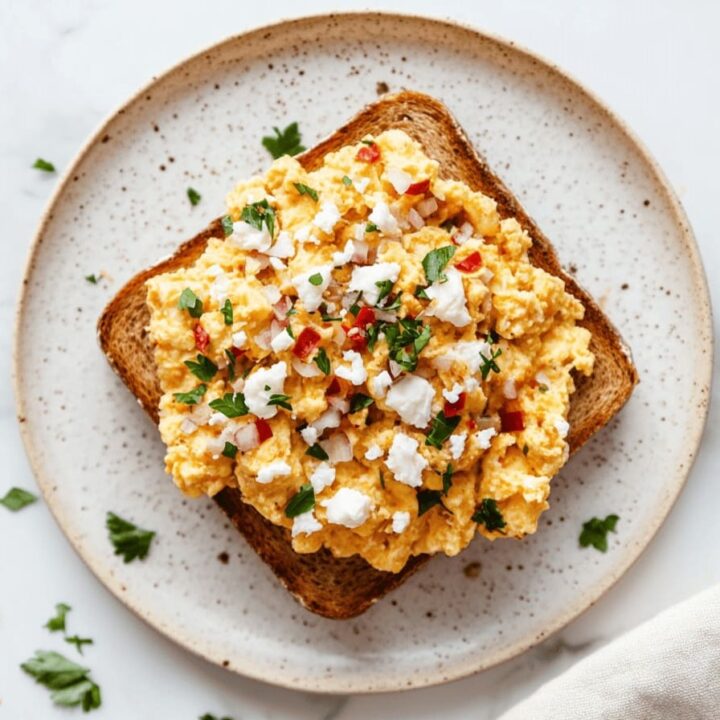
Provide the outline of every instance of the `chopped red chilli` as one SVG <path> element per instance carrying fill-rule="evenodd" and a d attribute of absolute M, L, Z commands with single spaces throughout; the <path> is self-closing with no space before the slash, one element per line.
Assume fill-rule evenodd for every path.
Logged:
<path fill-rule="evenodd" d="M 428 190 L 430 185 L 430 179 L 426 179 L 421 181 L 417 182 L 411 184 L 405 192 L 405 195 L 421 195 L 425 194 Z"/>
<path fill-rule="evenodd" d="M 230 351 L 235 358 L 238 359 L 242 357 L 245 351 L 242 349 L 232 346 L 230 349 Z"/>
<path fill-rule="evenodd" d="M 524 430 L 524 417 L 522 411 L 510 410 L 505 410 L 501 409 L 499 413 L 501 421 L 501 432 L 515 432 Z"/>
<path fill-rule="evenodd" d="M 453 403 L 446 401 L 443 411 L 446 417 L 452 417 L 460 414 L 464 408 L 466 399 L 466 394 L 467 393 L 463 392 L 458 395 L 458 400 Z"/>
<path fill-rule="evenodd" d="M 482 266 L 482 257 L 478 251 L 472 253 L 461 261 L 455 263 L 455 267 L 462 272 L 467 273 L 475 272 L 477 270 Z"/>
<path fill-rule="evenodd" d="M 201 352 L 205 352 L 210 343 L 210 336 L 199 322 L 194 327 L 193 331 L 196 348 Z"/>
<path fill-rule="evenodd" d="M 273 433 L 271 427 L 267 421 L 261 418 L 255 419 L 255 425 L 258 435 L 259 443 L 262 443 L 273 436 Z"/>
<path fill-rule="evenodd" d="M 307 359 L 312 352 L 317 348 L 321 340 L 321 336 L 317 331 L 309 327 L 303 329 L 292 349 L 293 354 L 301 360 Z"/>
<path fill-rule="evenodd" d="M 374 163 L 380 159 L 381 155 L 380 150 L 377 144 L 373 143 L 369 145 L 365 145 L 361 148 L 359 150 L 356 156 L 356 159 L 363 162 Z"/>

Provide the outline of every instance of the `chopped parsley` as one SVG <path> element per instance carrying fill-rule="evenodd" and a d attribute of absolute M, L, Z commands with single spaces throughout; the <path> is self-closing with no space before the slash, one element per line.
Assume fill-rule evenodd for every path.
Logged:
<path fill-rule="evenodd" d="M 586 547 L 591 546 L 603 553 L 607 551 L 608 547 L 607 535 L 609 531 L 615 532 L 616 525 L 620 517 L 615 514 L 611 514 L 602 519 L 594 517 L 583 524 L 581 533 L 579 537 L 579 542 L 581 547 Z"/>
<path fill-rule="evenodd" d="M 182 310 L 187 310 L 191 317 L 196 318 L 200 318 L 203 312 L 203 301 L 189 288 L 185 288 L 181 294 L 178 303 L 178 307 Z"/>
<path fill-rule="evenodd" d="M 89 283 L 94 284 L 98 284 L 99 280 L 98 276 L 94 274 L 90 274 L 85 276 L 85 280 Z"/>
<path fill-rule="evenodd" d="M 414 294 L 415 298 L 426 300 L 430 300 L 430 298 L 426 292 L 427 286 L 416 286 Z"/>
<path fill-rule="evenodd" d="M 434 447 L 440 449 L 445 441 L 446 441 L 456 428 L 462 416 L 458 415 L 448 418 L 442 411 L 432 420 L 430 431 L 426 438 L 426 444 Z"/>
<path fill-rule="evenodd" d="M 314 286 L 318 286 L 322 284 L 323 280 L 321 273 L 315 273 L 308 277 L 308 282 Z"/>
<path fill-rule="evenodd" d="M 385 489 L 385 482 L 384 475 L 382 469 L 380 469 L 379 472 L 379 481 L 382 488 Z"/>
<path fill-rule="evenodd" d="M 450 233 L 454 228 L 455 227 L 452 221 L 453 220 L 448 219 L 441 224 L 440 227 L 447 232 Z"/>
<path fill-rule="evenodd" d="M 230 349 L 225 349 L 224 352 L 226 357 L 228 361 L 227 370 L 228 378 L 231 382 L 236 378 L 236 360 L 235 356 Z"/>
<path fill-rule="evenodd" d="M 290 396 L 285 394 L 271 394 L 267 404 L 273 406 L 277 406 L 292 411 L 292 406 L 290 400 Z"/>
<path fill-rule="evenodd" d="M 229 326 L 233 324 L 234 318 L 233 308 L 230 299 L 226 299 L 221 310 L 224 320 L 224 324 Z"/>
<path fill-rule="evenodd" d="M 378 230 L 378 226 L 372 222 L 368 222 L 366 226 L 365 231 L 366 233 L 370 233 L 377 232 Z"/>
<path fill-rule="evenodd" d="M 352 180 L 349 176 L 345 175 L 344 175 L 342 179 L 343 184 L 347 186 L 351 186 L 353 185 L 353 181 Z"/>
<path fill-rule="evenodd" d="M 173 394 L 176 401 L 183 404 L 194 405 L 198 403 L 200 399 L 204 396 L 207 390 L 207 386 L 205 384 L 201 384 L 189 392 L 177 392 Z"/>
<path fill-rule="evenodd" d="M 16 512 L 29 505 L 37 501 L 37 496 L 21 488 L 13 487 L 6 493 L 4 497 L 0 499 L 0 504 L 4 506 L 9 510 L 13 512 Z"/>
<path fill-rule="evenodd" d="M 377 281 L 375 284 L 379 290 L 378 297 L 376 302 L 375 307 L 381 307 L 381 301 L 387 297 L 390 293 L 392 289 L 394 283 L 390 280 L 385 280 L 381 281 Z"/>
<path fill-rule="evenodd" d="M 324 322 L 333 322 L 342 321 L 342 317 L 334 317 L 329 315 L 326 304 L 322 303 L 319 308 L 321 316 L 321 320 Z"/>
<path fill-rule="evenodd" d="M 285 515 L 289 518 L 293 518 L 310 510 L 315 506 L 315 496 L 313 487 L 311 483 L 307 482 L 301 486 L 297 493 L 290 499 L 285 509 Z"/>
<path fill-rule="evenodd" d="M 368 334 L 373 346 L 381 330 L 384 334 L 389 347 L 390 358 L 396 362 L 406 371 L 411 372 L 416 369 L 418 362 L 418 356 L 428 343 L 431 336 L 431 327 L 423 325 L 420 320 L 408 318 L 402 318 L 396 323 L 388 323 L 376 324 L 376 330 Z"/>
<path fill-rule="evenodd" d="M 326 352 L 324 348 L 320 348 L 316 354 L 313 360 L 318 367 L 326 376 L 330 374 L 331 368 L 331 364 Z"/>
<path fill-rule="evenodd" d="M 499 341 L 499 337 L 497 333 L 493 330 L 490 330 L 487 335 L 486 340 L 487 343 L 491 345 L 495 344 Z"/>
<path fill-rule="evenodd" d="M 57 631 L 65 632 L 66 628 L 66 615 L 72 608 L 68 605 L 64 603 L 57 603 L 55 606 L 56 615 L 49 619 L 44 626 L 46 628 L 51 632 L 59 632 Z"/>
<path fill-rule="evenodd" d="M 454 472 L 452 464 L 448 464 L 446 470 L 442 473 L 443 489 L 443 494 L 447 495 L 448 492 L 452 485 L 452 480 Z"/>
<path fill-rule="evenodd" d="M 238 450 L 237 446 L 230 442 L 226 440 L 222 454 L 224 456 L 232 459 L 236 457 Z"/>
<path fill-rule="evenodd" d="M 209 358 L 204 355 L 199 353 L 196 357 L 196 361 L 189 360 L 184 362 L 184 365 L 200 380 L 206 382 L 211 381 L 219 369 Z"/>
<path fill-rule="evenodd" d="M 424 489 L 417 492 L 418 510 L 418 517 L 424 514 L 433 507 L 441 504 L 441 491 Z"/>
<path fill-rule="evenodd" d="M 317 443 L 315 443 L 306 450 L 305 454 L 320 460 L 328 460 L 329 456 L 323 447 Z"/>
<path fill-rule="evenodd" d="M 223 414 L 227 417 L 232 418 L 240 417 L 246 415 L 249 411 L 245 401 L 245 396 L 241 393 L 226 393 L 223 397 L 213 400 L 208 404 L 211 408 Z"/>
<path fill-rule="evenodd" d="M 374 403 L 373 397 L 360 393 L 355 393 L 350 400 L 350 414 L 354 413 L 369 407 Z"/>
<path fill-rule="evenodd" d="M 491 498 L 484 498 L 478 506 L 472 517 L 472 521 L 485 526 L 488 531 L 502 530 L 507 525 L 501 512 L 497 506 L 497 502 Z"/>
<path fill-rule="evenodd" d="M 353 316 L 357 316 L 360 310 L 359 302 L 361 301 L 363 295 L 363 291 L 359 291 L 353 303 L 348 310 Z"/>
<path fill-rule="evenodd" d="M 261 231 L 264 223 L 271 238 L 274 236 L 276 214 L 274 209 L 270 206 L 268 200 L 266 199 L 246 205 L 241 214 L 241 220 Z"/>
<path fill-rule="evenodd" d="M 189 200 L 191 205 L 194 206 L 198 205 L 200 201 L 202 196 L 196 190 L 191 187 L 187 187 L 187 196 Z"/>
<path fill-rule="evenodd" d="M 264 136 L 261 143 L 274 159 L 287 155 L 293 156 L 303 152 L 306 148 L 301 144 L 302 140 L 297 121 L 293 122 L 282 131 L 273 126 L 274 136 Z"/>
<path fill-rule="evenodd" d="M 522 448 L 522 451 L 524 455 L 528 455 L 529 449 L 529 447 L 527 443 L 525 443 Z"/>
<path fill-rule="evenodd" d="M 83 655 L 82 647 L 85 645 L 89 645 L 94 644 L 93 639 L 89 638 L 84 638 L 77 635 L 67 636 L 65 638 L 65 642 L 74 645 L 79 653 L 79 654 Z"/>
<path fill-rule="evenodd" d="M 549 389 L 547 385 L 543 383 L 542 383 L 538 385 L 538 391 L 541 393 L 546 393 L 548 390 Z"/>
<path fill-rule="evenodd" d="M 318 195 L 317 191 L 310 187 L 302 183 L 292 183 L 300 195 L 306 195 L 310 197 L 315 201 L 318 201 Z"/>
<path fill-rule="evenodd" d="M 233 232 L 233 219 L 228 215 L 222 216 L 221 222 L 225 237 L 230 236 Z"/>
<path fill-rule="evenodd" d="M 115 549 L 115 554 L 123 556 L 125 564 L 137 558 L 141 560 L 147 556 L 152 541 L 155 535 L 155 531 L 149 531 L 141 528 L 109 511 L 106 520 L 106 527 L 109 533 L 109 538 Z"/>
<path fill-rule="evenodd" d="M 482 363 L 480 369 L 483 380 L 487 379 L 491 371 L 496 373 L 500 373 L 500 368 L 495 360 L 502 354 L 502 349 L 498 348 L 496 351 L 491 349 L 489 358 L 485 357 L 481 351 L 480 356 Z"/>
<path fill-rule="evenodd" d="M 443 273 L 443 271 L 455 253 L 456 249 L 452 244 L 435 249 L 426 254 L 422 261 L 422 264 L 428 284 L 438 281 L 444 282 L 448 279 Z"/>
<path fill-rule="evenodd" d="M 50 173 L 56 170 L 54 164 L 41 158 L 37 158 L 32 167 L 35 169 Z"/>
<path fill-rule="evenodd" d="M 89 676 L 90 670 L 74 663 L 59 653 L 52 651 L 36 651 L 32 658 L 21 664 L 21 669 L 34 678 L 39 683 L 51 691 L 51 698 L 55 705 L 69 707 L 81 706 L 85 712 L 99 708 L 101 704 L 101 692 L 99 687 Z"/>

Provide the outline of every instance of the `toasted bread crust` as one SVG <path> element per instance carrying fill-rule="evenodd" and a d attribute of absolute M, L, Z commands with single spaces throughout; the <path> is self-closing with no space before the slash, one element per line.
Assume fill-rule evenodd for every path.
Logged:
<path fill-rule="evenodd" d="M 444 106 L 429 96 L 409 91 L 383 97 L 366 108 L 321 143 L 296 158 L 309 171 L 321 165 L 325 155 L 345 145 L 357 143 L 363 136 L 398 127 L 419 142 L 429 156 L 439 161 L 441 177 L 457 179 L 497 200 L 500 217 L 516 217 L 533 239 L 530 262 L 565 281 L 567 290 L 580 300 L 586 309 L 581 324 L 592 332 L 591 348 L 596 358 L 593 376 L 577 379 L 577 389 L 571 400 L 568 442 L 573 453 L 616 414 L 627 400 L 639 378 L 623 339 L 591 297 L 563 269 L 549 241 L 504 184 L 476 152 L 460 127 Z M 376 570 L 360 557 L 336 558 L 326 548 L 311 554 L 297 554 L 292 548 L 289 531 L 270 522 L 243 500 L 239 490 L 225 489 L 214 498 L 251 546 L 272 569 L 288 590 L 308 609 L 322 616 L 339 619 L 357 616 L 419 568 L 428 559 L 425 555 L 412 558 L 399 574 Z M 155 368 L 152 344 L 146 330 L 150 317 L 146 302 L 145 281 L 152 276 L 192 264 L 202 253 L 210 237 L 224 237 L 219 219 L 214 221 L 202 232 L 181 246 L 171 257 L 132 278 L 106 307 L 98 323 L 99 342 L 111 365 L 156 424 L 162 392 Z"/>

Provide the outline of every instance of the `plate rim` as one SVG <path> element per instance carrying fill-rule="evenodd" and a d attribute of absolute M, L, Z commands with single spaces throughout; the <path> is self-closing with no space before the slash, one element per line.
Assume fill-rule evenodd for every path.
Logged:
<path fill-rule="evenodd" d="M 110 593 L 150 627 L 183 649 L 214 664 L 248 678 L 293 690 L 333 694 L 364 694 L 400 691 L 434 686 L 461 679 L 506 662 L 542 642 L 588 610 L 619 581 L 645 551 L 664 522 L 684 487 L 697 457 L 709 411 L 714 351 L 712 306 L 704 266 L 690 221 L 671 183 L 645 144 L 625 121 L 580 80 L 543 55 L 498 34 L 481 29 L 469 23 L 421 13 L 361 9 L 338 12 L 323 12 L 284 17 L 274 22 L 253 26 L 240 33 L 229 35 L 182 58 L 152 77 L 127 99 L 105 116 L 67 165 L 43 210 L 28 250 L 14 313 L 11 372 L 19 430 L 30 466 L 46 505 L 65 538 L 83 562 Z M 52 500 L 52 480 L 45 476 L 26 421 L 19 347 L 28 287 L 42 239 L 55 209 L 79 165 L 112 123 L 159 83 L 164 82 L 208 53 L 215 53 L 226 45 L 270 32 L 286 32 L 298 25 L 359 18 L 379 18 L 399 22 L 410 20 L 472 35 L 480 42 L 490 42 L 528 60 L 565 81 L 583 96 L 625 136 L 642 158 L 668 203 L 690 263 L 694 289 L 697 294 L 697 316 L 707 335 L 696 371 L 698 397 L 702 408 L 691 429 L 686 461 L 674 470 L 674 485 L 658 507 L 638 542 L 633 544 L 601 581 L 538 634 L 527 636 L 487 658 L 474 655 L 439 673 L 387 683 L 383 680 L 353 679 L 346 683 L 324 677 L 311 687 L 300 678 L 285 677 L 285 673 L 258 672 L 250 661 L 243 666 L 230 665 L 208 645 L 201 647 L 193 644 L 182 629 L 169 627 L 162 620 L 125 596 L 110 567 L 95 566 L 69 531 L 70 526 Z"/>

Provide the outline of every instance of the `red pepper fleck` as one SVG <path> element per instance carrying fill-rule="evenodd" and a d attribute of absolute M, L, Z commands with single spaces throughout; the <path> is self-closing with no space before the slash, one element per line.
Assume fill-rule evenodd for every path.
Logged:
<path fill-rule="evenodd" d="M 466 399 L 466 392 L 461 392 L 458 396 L 458 400 L 453 403 L 446 401 L 443 412 L 446 417 L 452 417 L 460 414 L 464 408 Z"/>
<path fill-rule="evenodd" d="M 376 143 L 373 143 L 369 145 L 365 145 L 361 148 L 359 150 L 356 156 L 356 159 L 363 162 L 373 163 L 378 161 L 381 156 L 380 150 Z"/>
<path fill-rule="evenodd" d="M 331 396 L 345 396 L 348 390 L 348 383 L 343 379 L 333 376 L 333 378 L 328 386 L 326 391 L 326 395 Z"/>
<path fill-rule="evenodd" d="M 200 352 L 204 352 L 210 344 L 210 336 L 199 322 L 194 327 L 193 331 L 195 342 L 195 346 Z"/>
<path fill-rule="evenodd" d="M 273 436 L 273 433 L 271 427 L 267 421 L 260 418 L 255 420 L 255 425 L 258 435 L 259 443 L 262 443 Z"/>
<path fill-rule="evenodd" d="M 301 360 L 305 360 L 320 343 L 321 339 L 321 335 L 315 330 L 309 327 L 303 329 L 292 349 L 293 354 Z"/>
<path fill-rule="evenodd" d="M 423 195 L 429 188 L 430 182 L 430 178 L 411 184 L 406 191 L 404 195 Z"/>
<path fill-rule="evenodd" d="M 245 350 L 232 346 L 230 350 L 234 357 L 237 359 L 241 358 L 244 354 Z"/>
<path fill-rule="evenodd" d="M 374 310 L 371 308 L 365 306 L 360 309 L 356 318 L 353 324 L 354 327 L 365 329 L 369 325 L 375 322 L 376 316 Z"/>
<path fill-rule="evenodd" d="M 482 265 L 482 257 L 478 251 L 472 253 L 461 261 L 455 263 L 455 267 L 462 272 L 469 273 L 478 270 Z"/>
<path fill-rule="evenodd" d="M 524 430 L 524 421 L 523 412 L 521 411 L 510 410 L 510 411 L 501 409 L 499 413 L 501 421 L 501 432 L 515 432 Z"/>
<path fill-rule="evenodd" d="M 467 421 L 467 425 L 470 430 L 474 430 L 478 427 L 476 422 L 471 418 L 470 417 Z"/>

